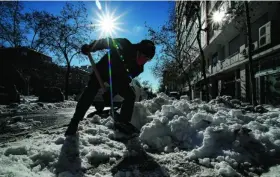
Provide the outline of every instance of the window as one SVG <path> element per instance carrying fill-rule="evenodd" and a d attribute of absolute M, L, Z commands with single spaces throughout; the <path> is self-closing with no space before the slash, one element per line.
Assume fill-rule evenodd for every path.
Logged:
<path fill-rule="evenodd" d="M 215 10 L 219 9 L 221 4 L 222 4 L 223 1 L 217 1 L 215 4 L 214 10 Z"/>
<path fill-rule="evenodd" d="M 216 66 L 216 65 L 218 61 L 218 54 L 216 51 L 216 53 L 212 55 L 212 66 Z"/>
<path fill-rule="evenodd" d="M 233 55 L 234 53 L 239 52 L 240 45 L 242 45 L 241 42 L 240 38 L 241 39 L 240 35 L 239 35 L 237 36 L 230 41 L 229 44 L 229 56 Z"/>
<path fill-rule="evenodd" d="M 206 1 L 206 8 L 208 14 L 210 10 L 211 5 L 210 2 L 210 1 Z"/>
<path fill-rule="evenodd" d="M 202 0 L 201 8 L 200 13 L 201 11 L 201 18 L 203 22 L 205 19 L 205 3 L 207 2 L 203 1 Z"/>
<path fill-rule="evenodd" d="M 219 60 L 224 60 L 225 58 L 225 46 L 223 46 L 220 51 L 219 54 Z"/>
<path fill-rule="evenodd" d="M 208 36 L 209 36 L 208 40 L 210 41 L 214 35 L 213 25 L 210 23 L 209 23 L 208 27 L 209 25 L 208 32 Z"/>
<path fill-rule="evenodd" d="M 231 8 L 235 8 L 236 4 L 236 2 L 234 1 L 229 1 L 229 7 Z"/>
<path fill-rule="evenodd" d="M 266 14 L 259 18 L 254 22 L 251 25 L 252 43 L 253 42 L 254 42 L 258 40 L 259 34 L 259 28 L 268 22 L 268 15 L 266 12 Z"/>
<path fill-rule="evenodd" d="M 207 67 L 211 66 L 212 64 L 212 59 L 213 58 L 209 57 L 207 59 Z"/>

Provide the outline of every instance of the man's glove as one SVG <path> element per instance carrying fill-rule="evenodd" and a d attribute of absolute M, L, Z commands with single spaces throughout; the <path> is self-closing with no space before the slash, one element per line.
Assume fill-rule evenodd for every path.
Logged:
<path fill-rule="evenodd" d="M 85 44 L 81 47 L 81 51 L 84 55 L 88 55 L 91 51 L 91 46 L 87 44 Z"/>
<path fill-rule="evenodd" d="M 104 83 L 105 89 L 103 93 L 103 96 L 104 102 L 110 104 L 111 95 L 110 90 L 110 85 L 106 82 Z"/>

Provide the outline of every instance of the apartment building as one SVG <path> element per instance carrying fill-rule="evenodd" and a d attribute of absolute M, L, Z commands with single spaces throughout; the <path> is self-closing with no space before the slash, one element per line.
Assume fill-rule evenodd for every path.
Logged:
<path fill-rule="evenodd" d="M 206 62 L 206 71 L 209 84 L 209 92 L 213 98 L 219 95 L 229 95 L 243 101 L 251 101 L 251 96 L 248 54 L 248 45 L 245 24 L 245 15 L 235 16 L 236 7 L 243 8 L 242 1 L 200 1 L 200 14 L 202 25 L 201 40 Z M 257 96 L 258 103 L 280 104 L 280 2 L 273 2 L 265 1 L 261 2 L 249 1 L 250 8 L 251 28 L 252 45 L 254 76 L 256 82 Z M 196 24 L 198 20 L 194 14 L 188 12 L 193 1 L 178 1 L 176 4 L 176 11 L 178 11 L 178 6 L 185 6 L 185 11 L 183 21 L 178 23 L 187 24 L 186 33 L 196 35 L 197 28 Z M 192 82 L 192 95 L 195 97 L 203 97 L 201 91 L 203 88 L 201 72 L 197 72 Z M 180 40 L 187 40 L 186 47 L 192 46 L 196 47 L 198 46 L 196 38 L 190 35 L 186 35 Z M 223 15 L 221 23 L 217 24 L 213 23 L 213 14 L 218 12 Z M 199 51 L 192 62 L 201 62 Z M 187 86 L 185 90 L 190 90 Z M 194 19 L 188 21 L 187 19 Z"/>

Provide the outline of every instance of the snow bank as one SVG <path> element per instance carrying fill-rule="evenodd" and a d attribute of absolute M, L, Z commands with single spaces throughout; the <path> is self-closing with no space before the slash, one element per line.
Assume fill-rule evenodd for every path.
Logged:
<path fill-rule="evenodd" d="M 275 154 L 280 154 L 280 116 L 280 111 L 276 108 L 264 113 L 257 113 L 247 112 L 242 109 L 233 108 L 237 103 L 242 104 L 238 101 L 218 102 L 216 99 L 206 103 L 196 100 L 190 101 L 189 99 L 173 100 L 162 94 L 153 100 L 161 100 L 161 107 L 157 106 L 157 111 L 152 110 L 153 115 L 150 116 L 151 120 L 142 127 L 140 137 L 146 147 L 159 152 L 168 152 L 173 151 L 177 148 L 187 151 L 187 159 L 192 160 L 198 159 L 201 163 L 216 168 L 219 174 L 227 176 L 236 175 L 234 171 L 238 168 L 238 164 L 244 163 L 248 163 L 252 165 L 264 165 L 267 161 L 272 160 L 271 164 L 275 163 Z M 150 103 L 145 106 L 150 110 Z M 209 164 L 209 160 L 204 159 L 209 159 L 214 162 Z"/>
<path fill-rule="evenodd" d="M 71 101 L 67 100 L 63 102 L 55 103 L 49 103 L 37 102 L 38 98 L 39 97 L 31 96 L 24 96 L 22 99 L 20 104 L 16 103 L 9 105 L 0 105 L 0 114 L 20 113 L 22 113 L 35 111 L 39 111 L 51 109 L 67 108 L 71 107 L 75 107 L 77 102 L 75 101 Z"/>
<path fill-rule="evenodd" d="M 262 171 L 267 167 L 271 167 L 269 171 L 262 176 L 272 176 L 279 173 L 279 167 L 272 167 L 279 161 L 280 147 L 280 109 L 271 107 L 269 111 L 264 113 L 251 112 L 237 107 L 236 105 L 243 105 L 238 100 L 222 99 L 216 99 L 206 103 L 197 99 L 193 101 L 184 96 L 179 100 L 172 99 L 162 93 L 155 98 L 136 103 L 132 119 L 132 123 L 141 130 L 140 138 L 143 146 L 147 151 L 152 152 L 159 162 L 163 164 L 173 176 L 241 176 L 240 168 L 250 171 L 251 176 Z M 51 134 L 45 134 L 36 132 L 26 139 L 1 145 L 0 152 L 0 176 L 84 176 L 112 176 L 110 169 L 125 157 L 130 154 L 123 143 L 113 140 L 119 135 L 112 130 L 114 120 L 110 116 L 104 119 L 96 115 L 92 118 L 86 118 L 80 123 L 78 136 L 70 138 L 64 138 L 65 127 L 58 129 Z M 117 171 L 116 176 L 134 176 L 143 172 L 135 170 Z M 196 164 L 197 174 L 190 173 L 193 169 L 191 164 Z M 149 176 L 157 176 L 153 171 Z M 12 124 L 18 123 L 19 117 Z M 183 164 L 188 164 L 184 168 Z"/>
<path fill-rule="evenodd" d="M 261 175 L 261 177 L 278 177 L 280 173 L 280 165 L 272 167 L 269 169 L 269 172 L 267 172 Z"/>
<path fill-rule="evenodd" d="M 239 175 L 227 162 L 223 161 L 221 162 L 220 162 L 215 165 L 215 169 L 216 169 L 219 175 L 224 176 L 230 177 L 235 176 L 239 176 Z"/>

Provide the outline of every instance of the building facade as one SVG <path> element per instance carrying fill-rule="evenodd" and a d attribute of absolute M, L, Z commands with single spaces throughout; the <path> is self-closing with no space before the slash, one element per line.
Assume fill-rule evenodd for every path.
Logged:
<path fill-rule="evenodd" d="M 9 88 L 15 85 L 18 90 L 21 94 L 27 95 L 32 94 L 38 95 L 43 87 L 57 87 L 64 91 L 65 85 L 65 74 L 67 68 L 56 64 L 52 62 L 52 58 L 46 55 L 25 47 L 20 47 L 16 48 L 0 48 L 0 87 L 3 86 Z M 69 82 L 69 94 L 78 94 L 83 91 L 84 87 L 86 86 L 89 79 L 89 72 L 84 70 L 77 67 L 73 67 L 70 69 Z"/>
<path fill-rule="evenodd" d="M 248 45 L 246 31 L 246 16 L 243 14 L 235 15 L 241 10 L 235 8 L 244 8 L 244 2 L 240 1 L 199 1 L 199 12 L 202 24 L 202 32 L 199 34 L 205 57 L 207 78 L 208 79 L 210 95 L 214 98 L 220 95 L 229 95 L 240 100 L 249 102 L 251 99 L 250 79 L 248 55 Z M 265 1 L 261 2 L 249 1 L 251 26 L 252 48 L 254 76 L 256 83 L 257 100 L 259 104 L 280 104 L 280 10 L 280 2 L 271 2 Z M 185 17 L 182 23 L 186 23 L 187 26 L 186 31 L 191 34 L 196 35 L 198 17 L 192 13 L 187 13 L 192 6 L 193 1 L 178 1 L 176 5 L 176 9 L 178 16 L 178 6 L 184 6 L 187 12 L 183 13 Z M 201 89 L 203 89 L 201 73 L 197 72 L 192 82 L 192 95 L 195 97 L 202 97 Z M 181 40 L 187 40 L 187 49 L 191 46 L 197 47 L 197 42 L 194 37 L 189 37 L 192 35 L 187 35 Z M 213 14 L 223 14 L 223 18 L 219 24 L 213 22 Z M 199 51 L 192 62 L 201 62 Z M 190 18 L 194 20 L 187 21 Z"/>

